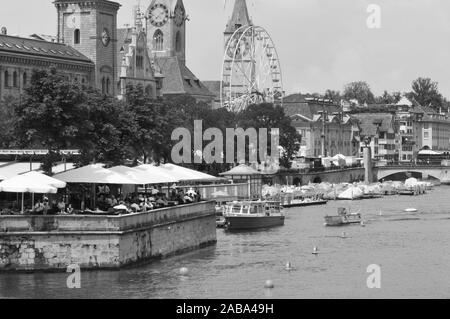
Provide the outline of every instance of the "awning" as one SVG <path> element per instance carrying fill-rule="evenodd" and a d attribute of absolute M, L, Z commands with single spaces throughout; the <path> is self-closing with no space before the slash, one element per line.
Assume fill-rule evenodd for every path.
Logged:
<path fill-rule="evenodd" d="M 101 164 L 94 164 L 75 169 L 58 174 L 55 175 L 54 178 L 70 183 L 98 184 L 106 184 L 129 185 L 140 185 L 137 182 L 123 175 L 107 169 L 103 168 Z"/>

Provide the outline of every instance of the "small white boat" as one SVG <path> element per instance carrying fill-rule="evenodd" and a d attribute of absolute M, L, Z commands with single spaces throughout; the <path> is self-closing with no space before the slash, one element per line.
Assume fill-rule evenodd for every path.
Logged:
<path fill-rule="evenodd" d="M 325 226 L 340 226 L 352 224 L 360 224 L 362 220 L 361 215 L 360 213 L 348 213 L 346 209 L 344 208 L 338 208 L 338 215 L 332 216 L 328 216 L 330 215 L 325 216 Z"/>
<path fill-rule="evenodd" d="M 417 212 L 418 210 L 414 208 L 408 208 L 403 211 L 407 212 Z"/>

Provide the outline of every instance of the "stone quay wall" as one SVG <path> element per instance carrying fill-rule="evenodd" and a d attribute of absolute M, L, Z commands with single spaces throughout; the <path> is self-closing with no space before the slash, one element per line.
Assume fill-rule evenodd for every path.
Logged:
<path fill-rule="evenodd" d="M 215 202 L 203 202 L 195 204 L 179 206 L 130 215 L 114 216 L 0 216 L 0 271 L 65 271 L 69 265 L 77 265 L 83 269 L 115 269 L 180 253 L 215 244 L 217 240 L 215 218 Z"/>

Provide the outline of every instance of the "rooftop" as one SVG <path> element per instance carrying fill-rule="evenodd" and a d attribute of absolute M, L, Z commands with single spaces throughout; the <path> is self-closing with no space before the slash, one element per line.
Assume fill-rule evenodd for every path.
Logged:
<path fill-rule="evenodd" d="M 71 60 L 80 62 L 93 63 L 91 60 L 73 48 L 61 43 L 57 43 L 34 39 L 12 36 L 0 34 L 0 52 L 8 52 L 16 54 L 19 53 L 39 57 L 47 57 L 67 60 Z"/>

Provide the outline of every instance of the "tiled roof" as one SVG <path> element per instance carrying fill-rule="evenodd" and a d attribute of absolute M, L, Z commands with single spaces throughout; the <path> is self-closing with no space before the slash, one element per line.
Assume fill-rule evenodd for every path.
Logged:
<path fill-rule="evenodd" d="M 319 103 L 313 102 L 286 102 L 286 100 L 283 100 L 283 105 L 284 111 L 286 115 L 291 116 L 299 114 L 310 119 L 314 119 L 314 115 L 320 114 L 324 109 L 326 110 L 330 116 L 334 113 L 342 112 L 342 107 L 335 105 L 327 105 L 323 106 Z"/>
<path fill-rule="evenodd" d="M 16 54 L 18 53 L 38 57 L 42 57 L 58 59 L 71 60 L 79 62 L 93 63 L 91 60 L 73 48 L 64 44 L 19 37 L 4 35 L 0 35 L 0 52 L 8 52 Z"/>
<path fill-rule="evenodd" d="M 157 65 L 161 68 L 162 74 L 164 77 L 162 91 L 163 95 L 172 94 L 186 94 L 194 96 L 210 97 L 214 98 L 214 93 L 210 92 L 207 88 L 185 65 L 179 61 L 177 57 L 161 57 L 156 59 Z"/>
<path fill-rule="evenodd" d="M 375 128 L 375 131 L 377 126 L 379 126 L 381 132 L 386 132 L 392 127 L 394 119 L 394 115 L 387 113 L 361 113 L 357 114 L 353 114 L 352 117 L 359 121 L 361 128 L 365 127 L 365 130 L 372 132 L 374 131 L 371 126 Z"/>

